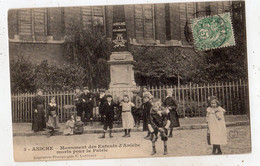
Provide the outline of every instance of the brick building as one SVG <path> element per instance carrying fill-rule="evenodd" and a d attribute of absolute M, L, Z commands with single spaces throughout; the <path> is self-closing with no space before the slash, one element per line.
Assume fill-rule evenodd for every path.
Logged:
<path fill-rule="evenodd" d="M 90 29 L 97 25 L 101 28 L 108 39 L 112 37 L 113 6 L 93 6 L 89 7 L 75 7 L 53 8 L 24 9 L 10 10 L 8 14 L 9 45 L 10 47 L 10 60 L 20 55 L 29 56 L 34 63 L 39 63 L 46 58 L 51 64 L 59 64 L 64 62 L 62 55 L 64 52 L 64 38 L 69 32 L 69 26 L 72 20 L 77 22 L 85 28 Z M 130 44 L 135 45 L 173 46 L 180 47 L 192 47 L 187 41 L 185 33 L 190 23 L 190 19 L 196 17 L 200 17 L 213 14 L 219 14 L 225 12 L 231 12 L 232 17 L 234 18 L 233 7 L 239 3 L 229 1 L 227 2 L 200 2 L 182 3 L 160 4 L 130 5 L 124 5 L 125 9 L 126 25 Z"/>

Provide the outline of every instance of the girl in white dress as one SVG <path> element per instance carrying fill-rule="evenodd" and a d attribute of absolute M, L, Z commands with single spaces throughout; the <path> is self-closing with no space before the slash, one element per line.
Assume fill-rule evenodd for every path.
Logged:
<path fill-rule="evenodd" d="M 213 149 L 212 154 L 222 154 L 222 152 L 220 146 L 220 145 L 224 145 L 227 144 L 227 139 L 226 126 L 224 117 L 224 113 L 227 112 L 220 106 L 220 102 L 219 102 L 216 97 L 210 97 L 209 103 L 210 105 L 207 109 L 207 113 L 206 118 L 208 125 L 210 136 L 210 144 L 214 145 L 213 146 Z"/>
<path fill-rule="evenodd" d="M 120 104 L 121 107 L 122 105 L 122 123 L 125 133 L 123 136 L 124 137 L 130 137 L 130 132 L 131 130 L 134 126 L 134 119 L 131 112 L 132 111 L 132 107 L 136 106 L 130 101 L 129 102 L 129 97 L 128 95 L 124 95 L 123 100 Z"/>

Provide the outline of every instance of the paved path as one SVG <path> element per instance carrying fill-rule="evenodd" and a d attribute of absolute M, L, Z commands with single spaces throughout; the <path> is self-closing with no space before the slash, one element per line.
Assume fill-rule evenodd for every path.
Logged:
<path fill-rule="evenodd" d="M 52 137 L 40 136 L 19 136 L 13 137 L 15 155 L 16 160 L 20 160 L 26 158 L 29 160 L 38 160 L 37 156 L 41 157 L 45 156 L 50 158 L 41 158 L 41 160 L 74 159 L 108 158 L 110 157 L 114 158 L 137 157 L 151 157 L 151 142 L 142 138 L 147 134 L 144 132 L 132 132 L 130 138 L 122 138 L 123 133 L 114 133 L 114 137 L 112 138 L 99 139 L 100 134 L 88 134 L 68 136 L 57 135 Z M 182 156 L 205 155 L 211 155 L 212 147 L 206 144 L 206 129 L 195 129 L 193 130 L 174 130 L 174 137 L 169 139 L 168 143 L 169 153 L 167 156 Z M 251 151 L 250 138 L 250 129 L 249 125 L 245 125 L 241 126 L 233 126 L 227 128 L 228 136 L 228 144 L 222 147 L 223 154 L 235 154 L 248 153 Z M 60 150 L 60 146 L 64 146 L 69 147 L 74 146 L 86 146 L 84 154 L 80 152 L 73 154 L 72 149 L 70 154 L 56 154 Z M 53 147 L 54 151 L 36 151 L 32 154 L 32 147 L 44 146 Z M 157 149 L 158 153 L 154 156 L 163 156 L 163 145 L 159 138 L 157 144 Z M 98 148 L 98 145 L 113 145 L 118 147 L 104 148 Z M 103 152 L 93 151 L 94 150 L 88 146 L 97 146 L 96 150 L 104 150 Z M 128 144 L 130 147 L 121 148 L 120 145 Z M 23 150 L 27 147 L 27 151 Z M 16 156 L 22 156 L 20 158 Z M 33 159 L 33 156 L 37 158 Z M 86 151 L 88 150 L 92 153 Z"/>

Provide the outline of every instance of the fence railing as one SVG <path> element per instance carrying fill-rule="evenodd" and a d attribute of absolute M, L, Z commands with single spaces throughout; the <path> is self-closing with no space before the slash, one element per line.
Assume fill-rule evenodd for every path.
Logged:
<path fill-rule="evenodd" d="M 167 89 L 173 89 L 173 96 L 178 104 L 178 112 L 181 117 L 190 117 L 205 116 L 205 112 L 207 105 L 207 98 L 212 95 L 217 96 L 221 103 L 221 105 L 227 112 L 225 113 L 229 115 L 236 114 L 243 114 L 247 113 L 249 109 L 248 106 L 249 103 L 248 98 L 248 89 L 247 82 L 243 80 L 232 82 L 219 82 L 212 84 L 205 84 L 201 85 L 189 83 L 191 84 L 176 86 L 152 86 L 147 89 L 156 97 L 159 98 L 163 101 L 165 98 Z M 17 93 L 11 95 L 12 109 L 12 118 L 13 122 L 31 122 L 32 118 L 32 100 L 36 93 Z M 64 122 L 68 119 L 70 112 L 76 110 L 73 107 L 74 104 L 73 99 L 74 91 L 57 91 L 55 92 L 46 92 L 44 93 L 46 105 L 52 96 L 56 96 L 56 101 L 59 109 L 58 110 L 59 118 L 60 122 Z M 93 111 L 94 121 L 100 121 L 98 107 L 94 107 Z M 96 93 L 96 90 L 91 91 Z"/>

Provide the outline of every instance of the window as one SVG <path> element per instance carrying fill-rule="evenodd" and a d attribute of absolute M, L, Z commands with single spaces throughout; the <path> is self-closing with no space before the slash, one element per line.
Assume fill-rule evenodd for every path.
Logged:
<path fill-rule="evenodd" d="M 19 15 L 18 13 L 19 19 L 19 35 L 30 36 L 46 36 L 47 34 L 47 9 L 21 9 L 23 10 L 19 10 Z"/>
<path fill-rule="evenodd" d="M 82 18 L 83 26 L 90 29 L 94 29 L 92 28 L 98 29 L 103 32 L 105 32 L 104 29 L 105 28 L 104 23 L 104 7 L 102 6 L 96 6 L 94 7 L 82 7 L 81 10 L 82 14 Z"/>
<path fill-rule="evenodd" d="M 134 9 L 135 15 L 135 27 L 136 39 L 139 40 L 149 40 L 154 39 L 154 5 L 150 4 L 147 4 L 143 5 L 135 5 L 135 11 Z"/>

